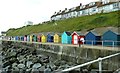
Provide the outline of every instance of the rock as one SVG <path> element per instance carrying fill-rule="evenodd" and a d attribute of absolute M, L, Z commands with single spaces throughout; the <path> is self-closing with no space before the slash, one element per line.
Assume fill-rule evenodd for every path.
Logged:
<path fill-rule="evenodd" d="M 41 66 L 41 64 L 39 63 L 35 63 L 37 64 L 34 64 L 32 68 L 35 69 L 42 67 Z"/>
<path fill-rule="evenodd" d="M 13 67 L 14 72 L 15 71 L 19 71 L 19 68 L 17 67 Z"/>
<path fill-rule="evenodd" d="M 33 69 L 31 68 L 26 69 L 27 72 L 29 72 Z"/>
<path fill-rule="evenodd" d="M 33 50 L 32 55 L 37 55 L 37 50 L 35 48 L 34 51 Z"/>
<path fill-rule="evenodd" d="M 45 70 L 45 66 L 41 66 L 39 69 L 39 71 L 43 72 Z"/>
<path fill-rule="evenodd" d="M 25 65 L 23 64 L 18 64 L 18 68 L 22 68 L 21 69 L 25 68 Z"/>
<path fill-rule="evenodd" d="M 66 69 L 70 67 L 68 64 L 63 65 L 59 66 L 58 70 L 59 69 Z"/>
<path fill-rule="evenodd" d="M 37 63 L 37 60 L 39 60 L 35 57 L 33 57 L 32 61 L 33 63 Z"/>
<path fill-rule="evenodd" d="M 49 56 L 45 57 L 43 57 L 41 58 L 41 62 L 45 63 L 49 63 Z"/>
<path fill-rule="evenodd" d="M 2 67 L 4 68 L 12 64 L 8 61 L 6 61 L 3 65 Z"/>
<path fill-rule="evenodd" d="M 39 73 L 39 70 L 37 69 L 32 69 L 31 73 Z"/>
<path fill-rule="evenodd" d="M 15 67 L 17 67 L 17 63 L 13 63 L 12 65 L 13 69 Z"/>
<path fill-rule="evenodd" d="M 48 64 L 46 69 L 45 67 L 44 73 L 51 73 L 52 71 L 49 65 Z"/>
<path fill-rule="evenodd" d="M 17 58 L 19 61 L 20 62 L 23 60 L 24 56 L 20 55 L 22 56 L 17 57 Z"/>
<path fill-rule="evenodd" d="M 26 64 L 27 67 L 30 68 L 30 65 L 33 64 L 32 61 L 27 61 Z"/>
<path fill-rule="evenodd" d="M 49 65 L 52 70 L 56 70 L 57 67 L 52 63 L 47 64 Z"/>
<path fill-rule="evenodd" d="M 61 61 L 60 62 L 61 65 L 65 65 L 66 63 L 67 62 L 63 60 Z"/>

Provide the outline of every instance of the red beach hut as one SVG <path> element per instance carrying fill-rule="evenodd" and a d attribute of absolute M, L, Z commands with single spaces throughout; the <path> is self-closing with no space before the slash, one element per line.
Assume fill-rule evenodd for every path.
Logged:
<path fill-rule="evenodd" d="M 84 40 L 84 35 L 79 32 L 75 32 L 75 31 L 71 34 L 72 38 L 72 44 L 76 45 L 79 44 L 83 44 Z"/>
<path fill-rule="evenodd" d="M 70 35 L 72 35 L 72 44 L 78 44 L 79 39 L 79 35 L 75 32 L 74 32 Z"/>

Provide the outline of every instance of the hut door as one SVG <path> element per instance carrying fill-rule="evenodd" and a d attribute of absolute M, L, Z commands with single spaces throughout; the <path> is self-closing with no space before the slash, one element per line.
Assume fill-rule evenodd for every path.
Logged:
<path fill-rule="evenodd" d="M 78 44 L 78 42 L 77 35 L 74 35 L 74 44 Z"/>

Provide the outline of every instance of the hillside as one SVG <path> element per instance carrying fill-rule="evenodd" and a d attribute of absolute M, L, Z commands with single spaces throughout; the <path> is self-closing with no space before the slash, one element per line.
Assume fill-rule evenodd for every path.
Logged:
<path fill-rule="evenodd" d="M 115 11 L 117 12 L 106 13 L 96 14 L 88 16 L 85 16 L 73 18 L 66 19 L 57 21 L 53 21 L 41 24 L 34 25 L 30 25 L 26 26 L 16 29 L 10 29 L 7 31 L 7 35 L 10 36 L 22 35 L 26 35 L 34 33 L 45 32 L 56 32 L 71 31 L 79 31 L 84 30 L 88 31 L 95 28 L 102 27 L 107 27 L 112 26 L 116 27 L 120 26 L 119 22 L 120 20 L 120 11 Z"/>

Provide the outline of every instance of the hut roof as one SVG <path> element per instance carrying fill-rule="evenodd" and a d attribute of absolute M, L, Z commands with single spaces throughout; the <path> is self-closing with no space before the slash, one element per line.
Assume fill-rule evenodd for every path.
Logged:
<path fill-rule="evenodd" d="M 62 33 L 55 32 L 54 35 L 56 34 L 60 36 L 61 36 Z"/>
<path fill-rule="evenodd" d="M 109 27 L 107 31 L 109 31 L 109 30 L 113 32 L 118 35 L 120 35 L 120 27 Z M 104 31 L 104 33 L 105 33 L 105 32 Z"/>
<path fill-rule="evenodd" d="M 65 32 L 69 37 L 71 34 L 71 32 Z"/>
<path fill-rule="evenodd" d="M 52 36 L 54 35 L 54 32 L 49 32 L 48 31 L 47 36 L 48 34 Z"/>
<path fill-rule="evenodd" d="M 96 28 L 90 31 L 94 33 L 93 34 L 100 36 L 104 34 L 106 31 L 110 30 L 117 34 L 120 34 L 120 33 L 119 31 L 118 33 L 119 29 L 118 27 L 103 27 L 99 28 Z"/>
<path fill-rule="evenodd" d="M 74 32 L 75 33 L 78 35 L 85 35 L 81 32 L 75 32 L 75 31 L 71 34 L 72 36 Z"/>

